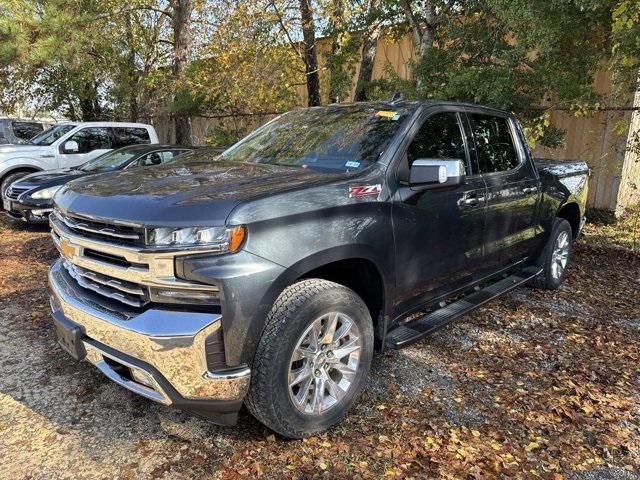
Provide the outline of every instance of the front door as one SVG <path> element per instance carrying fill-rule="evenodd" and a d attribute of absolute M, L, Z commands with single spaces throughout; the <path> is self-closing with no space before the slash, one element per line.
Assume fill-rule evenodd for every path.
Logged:
<path fill-rule="evenodd" d="M 407 174 L 413 161 L 423 158 L 436 159 L 458 159 L 464 162 L 469 173 L 469 152 L 459 113 L 452 111 L 437 112 L 425 119 L 408 146 L 398 176 L 401 185 L 396 193 L 393 209 L 393 219 L 397 268 L 397 297 L 396 308 L 400 313 L 415 308 L 457 286 L 477 268 L 482 259 L 483 245 L 484 204 L 486 196 L 485 184 L 481 176 L 467 177 L 460 186 L 422 190 L 414 190 L 406 184 Z"/>
<path fill-rule="evenodd" d="M 60 145 L 59 154 L 59 168 L 68 168 L 80 165 L 112 149 L 112 142 L 111 129 L 106 127 L 86 127 L 74 133 Z M 76 142 L 78 149 L 74 151 L 64 148 L 70 140 Z"/>
<path fill-rule="evenodd" d="M 474 167 L 485 180 L 487 187 L 487 201 L 485 221 L 485 236 L 484 245 L 487 268 L 496 270 L 514 263 L 528 256 L 539 243 L 537 236 L 541 232 L 536 227 L 536 216 L 539 193 L 539 185 L 537 175 L 523 147 L 514 121 L 506 116 L 469 111 L 467 115 L 475 150 L 475 157 Z"/>

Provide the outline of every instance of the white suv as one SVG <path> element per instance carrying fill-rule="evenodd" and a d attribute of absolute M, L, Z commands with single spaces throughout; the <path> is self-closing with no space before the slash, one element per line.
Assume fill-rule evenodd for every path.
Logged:
<path fill-rule="evenodd" d="M 38 171 L 74 167 L 94 158 L 112 149 L 135 144 L 159 143 L 155 129 L 151 125 L 134 123 L 108 122 L 86 122 L 84 123 L 66 123 L 56 125 L 35 136 L 27 144 L 0 146 L 0 193 L 3 194 L 11 183 L 26 174 Z"/>

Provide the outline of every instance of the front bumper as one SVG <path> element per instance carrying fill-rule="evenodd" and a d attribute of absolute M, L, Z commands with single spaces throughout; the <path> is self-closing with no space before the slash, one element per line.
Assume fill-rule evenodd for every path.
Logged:
<path fill-rule="evenodd" d="M 53 206 L 52 201 L 45 202 L 37 204 L 32 204 L 10 199 L 5 199 L 5 202 L 10 202 L 11 208 L 5 211 L 6 215 L 13 219 L 31 223 L 47 223 L 49 214 L 53 211 Z"/>
<path fill-rule="evenodd" d="M 87 359 L 112 380 L 124 387 L 154 401 L 183 408 L 206 416 L 219 423 L 230 424 L 234 422 L 249 385 L 250 371 L 247 366 L 212 372 L 208 371 L 205 347 L 207 337 L 221 328 L 221 314 L 157 309 L 149 309 L 137 315 L 119 314 L 117 310 L 108 309 L 90 293 L 76 286 L 58 260 L 52 267 L 49 274 L 52 307 L 54 320 L 67 321 L 81 329 L 81 340 Z"/>

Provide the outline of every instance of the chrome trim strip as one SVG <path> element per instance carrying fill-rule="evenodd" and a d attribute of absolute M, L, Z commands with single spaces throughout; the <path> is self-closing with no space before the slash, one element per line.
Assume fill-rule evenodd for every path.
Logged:
<path fill-rule="evenodd" d="M 68 227 L 72 229 L 76 229 L 99 235 L 104 235 L 112 237 L 124 239 L 138 240 L 142 239 L 140 234 L 132 234 L 118 233 L 107 227 L 100 229 L 92 228 L 86 224 L 80 223 L 68 217 L 64 216 L 55 210 L 54 214 L 55 218 L 62 222 Z"/>
<path fill-rule="evenodd" d="M 68 268 L 65 262 L 63 266 L 70 276 L 75 279 L 80 286 L 95 292 L 105 297 L 113 299 L 134 307 L 142 307 L 145 303 L 139 299 L 130 299 L 124 294 L 116 292 L 113 292 L 106 290 L 100 286 L 88 281 L 81 275 L 76 272 L 74 268 Z"/>
<path fill-rule="evenodd" d="M 231 371 L 208 372 L 205 345 L 207 337 L 221 328 L 222 315 L 214 313 L 153 309 L 149 309 L 139 314 L 124 315 L 120 312 L 112 312 L 92 299 L 91 293 L 67 281 L 62 271 L 60 259 L 49 270 L 49 280 L 54 311 L 59 311 L 71 321 L 83 327 L 87 337 L 152 366 L 170 383 L 182 397 L 189 399 L 240 400 L 247 392 L 250 380 L 250 370 L 243 366 Z"/>
<path fill-rule="evenodd" d="M 87 355 L 86 360 L 95 366 L 112 381 L 133 392 L 157 402 L 167 405 L 172 405 L 171 400 L 149 372 L 133 365 L 126 361 L 116 357 L 89 343 L 83 342 Z M 116 372 L 104 359 L 105 356 L 125 366 L 130 369 L 144 372 L 153 383 L 154 389 L 128 379 Z"/>
<path fill-rule="evenodd" d="M 96 272 L 90 271 L 78 266 L 74 266 L 65 261 L 65 266 L 67 270 L 72 269 L 79 275 L 92 281 L 99 284 L 116 289 L 129 294 L 139 296 L 144 296 L 144 291 L 140 288 L 136 286 L 134 287 L 129 287 L 123 284 L 120 280 L 103 275 Z"/>

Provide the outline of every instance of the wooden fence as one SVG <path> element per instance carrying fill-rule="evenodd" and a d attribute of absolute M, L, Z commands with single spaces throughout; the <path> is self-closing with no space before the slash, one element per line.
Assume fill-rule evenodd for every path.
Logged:
<path fill-rule="evenodd" d="M 611 211 L 619 214 L 628 206 L 640 200 L 640 157 L 638 143 L 633 143 L 640 131 L 640 113 L 630 110 L 625 111 L 603 110 L 584 117 L 576 117 L 564 111 L 553 111 L 551 115 L 552 124 L 566 132 L 564 146 L 555 149 L 539 148 L 534 152 L 537 156 L 560 159 L 581 159 L 587 162 L 592 172 L 589 187 L 589 206 L 597 209 Z M 373 78 L 382 78 L 389 65 L 401 78 L 410 78 L 410 62 L 415 56 L 410 36 L 406 36 L 398 41 L 380 38 L 373 73 Z M 192 117 L 193 140 L 195 144 L 202 144 L 217 131 L 249 131 L 269 120 L 274 115 L 242 115 L 234 117 Z M 171 142 L 174 138 L 172 123 L 167 116 L 152 119 L 161 140 Z M 609 102 L 611 95 L 611 75 L 604 70 L 597 73 L 594 87 Z M 329 48 L 329 42 L 321 38 L 318 45 L 320 66 L 325 64 L 324 52 Z M 301 85 L 299 93 L 301 107 L 306 104 L 306 89 Z M 640 91 L 632 104 L 640 109 Z M 356 69 L 352 83 L 352 95 L 358 73 Z"/>

